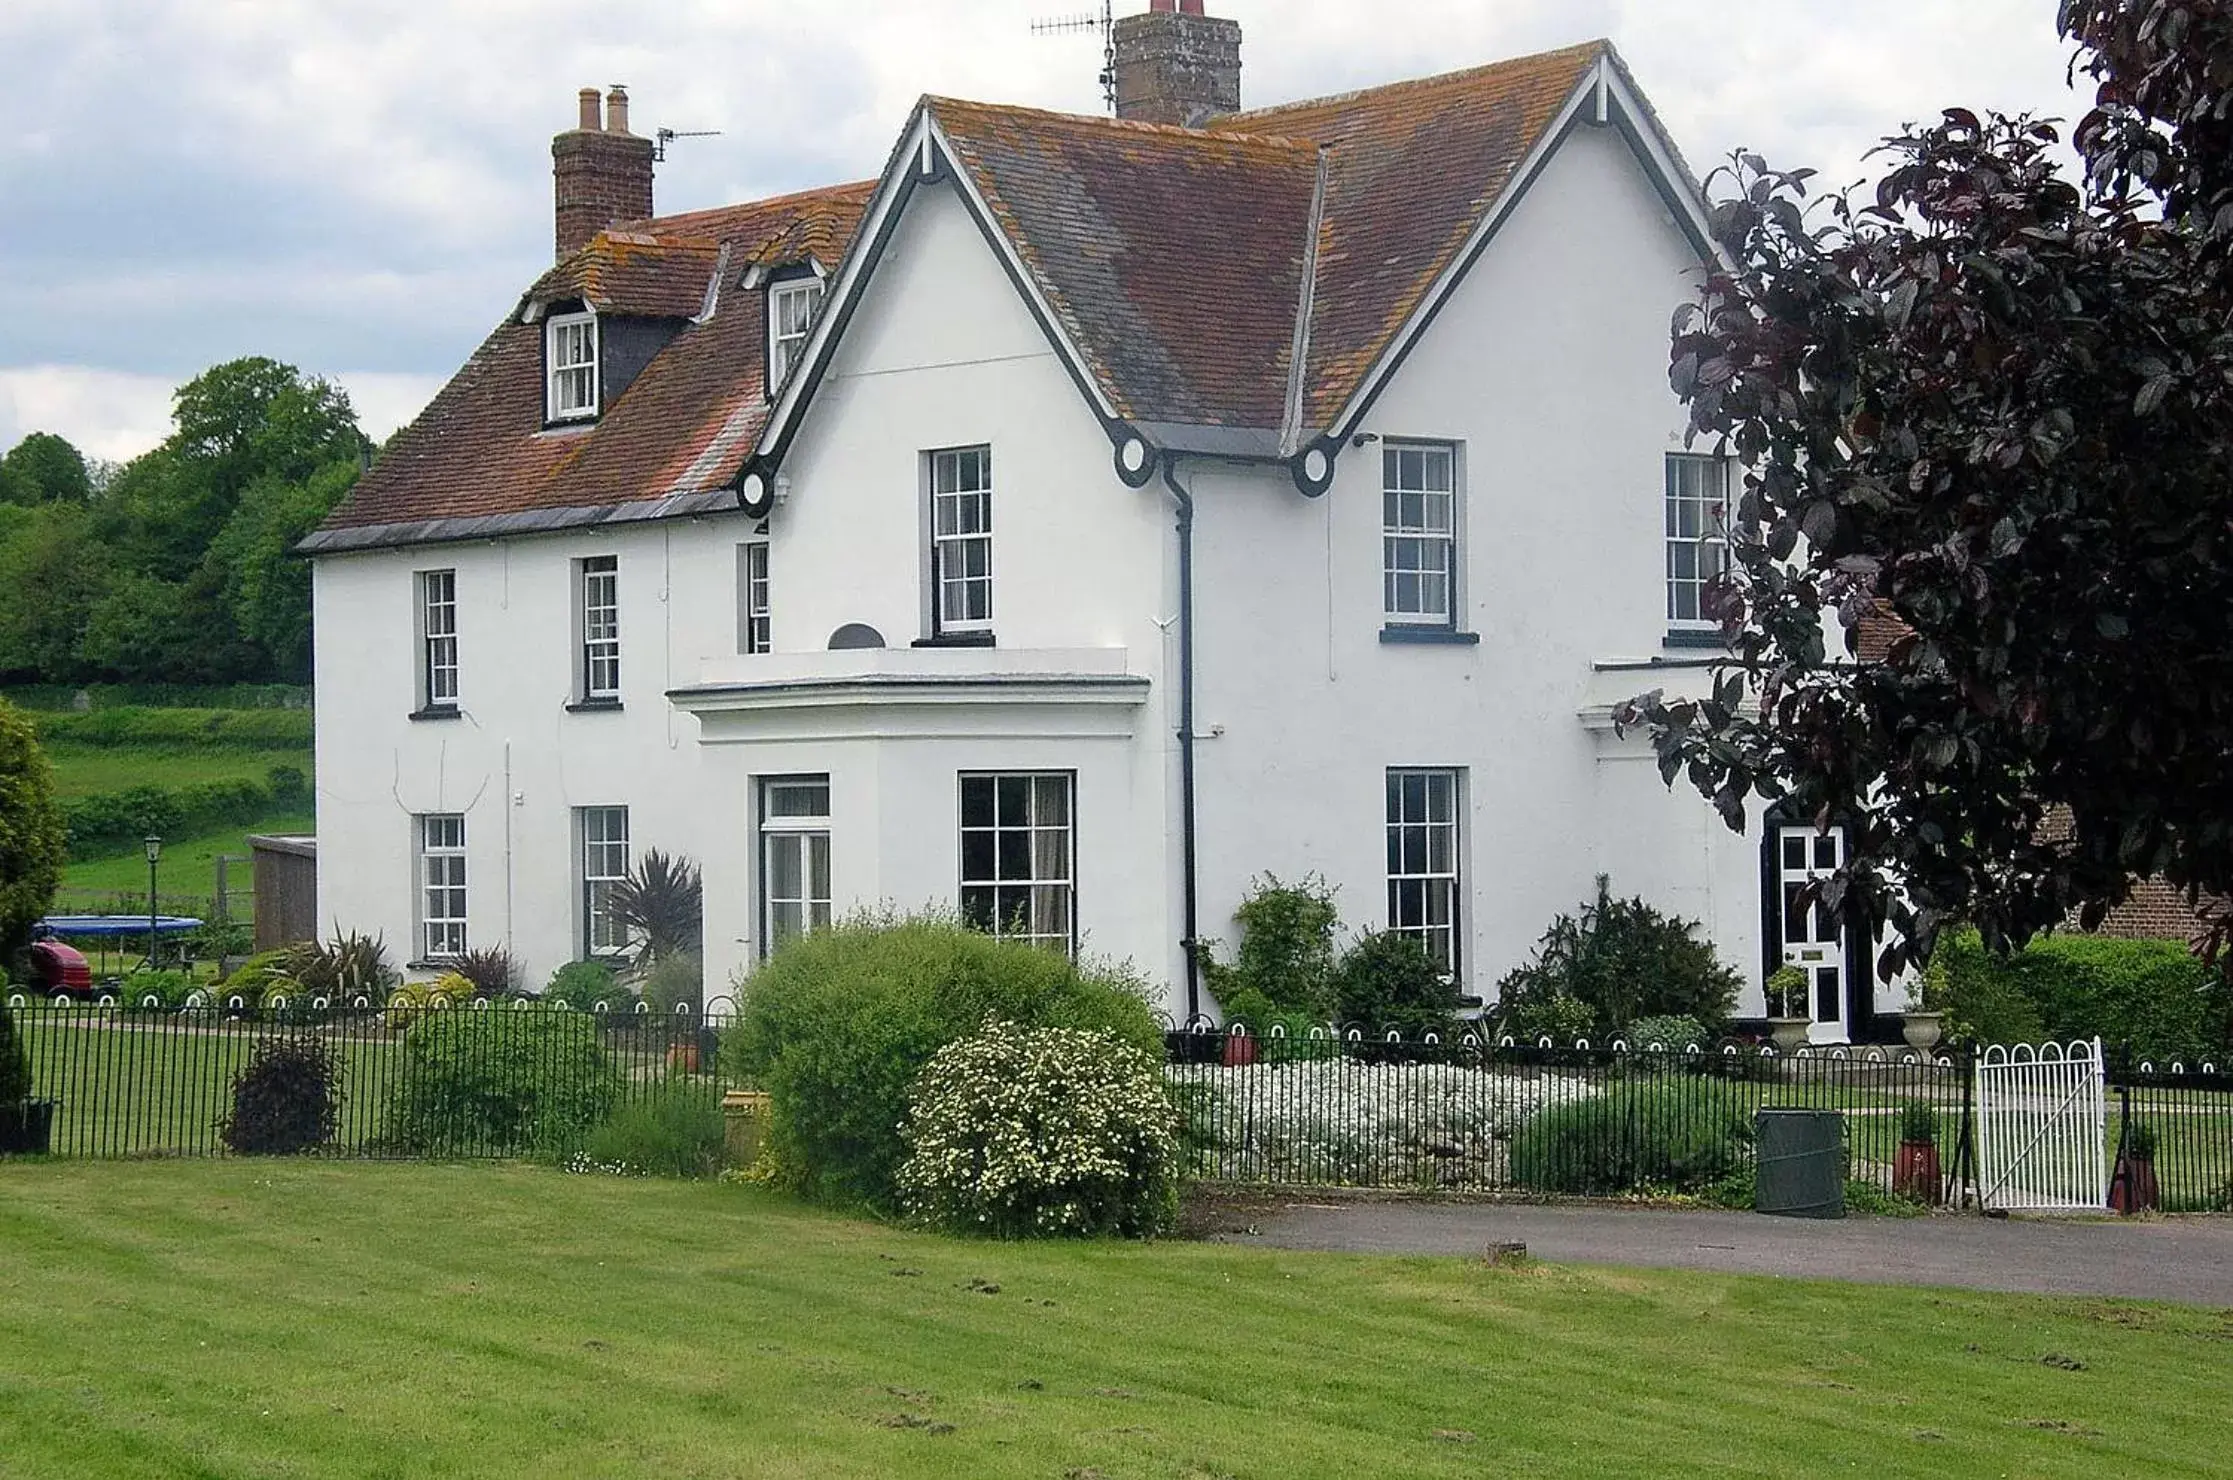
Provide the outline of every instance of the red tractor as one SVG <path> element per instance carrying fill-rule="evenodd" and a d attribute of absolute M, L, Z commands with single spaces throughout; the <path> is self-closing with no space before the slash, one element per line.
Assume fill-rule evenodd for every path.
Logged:
<path fill-rule="evenodd" d="M 95 994 L 91 966 L 80 951 L 53 936 L 50 930 L 42 926 L 37 929 L 27 954 L 31 990 L 41 998 L 50 1000 L 58 994 L 89 1001 Z"/>

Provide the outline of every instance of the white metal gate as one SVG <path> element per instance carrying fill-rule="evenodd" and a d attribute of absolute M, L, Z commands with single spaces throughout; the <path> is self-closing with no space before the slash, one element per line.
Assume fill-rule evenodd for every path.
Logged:
<path fill-rule="evenodd" d="M 1988 1047 L 1975 1067 L 1975 1109 L 1979 1198 L 1984 1208 L 2035 1211 L 2099 1211 L 2107 1205 L 2108 1182 L 2103 1050 L 2099 1039 L 2088 1042 Z"/>

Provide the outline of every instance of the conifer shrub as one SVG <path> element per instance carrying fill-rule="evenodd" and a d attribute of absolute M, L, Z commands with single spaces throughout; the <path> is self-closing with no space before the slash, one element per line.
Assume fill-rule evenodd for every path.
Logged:
<path fill-rule="evenodd" d="M 298 1155 L 316 1150 L 333 1139 L 342 1102 L 340 1063 L 324 1042 L 314 1037 L 269 1038 L 257 1044 L 232 1083 L 230 1112 L 218 1125 L 220 1137 L 229 1150 L 241 1155 Z"/>

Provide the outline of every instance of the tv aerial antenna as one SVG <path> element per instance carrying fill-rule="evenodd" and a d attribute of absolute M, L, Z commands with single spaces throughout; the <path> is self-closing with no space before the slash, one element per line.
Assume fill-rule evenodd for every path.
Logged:
<path fill-rule="evenodd" d="M 1031 24 L 1031 32 L 1039 37 L 1099 32 L 1103 42 L 1103 65 L 1099 78 L 1106 108 L 1113 114 L 1117 106 L 1113 5 L 1113 0 L 1103 0 L 1099 14 L 1082 13 L 1036 21 Z"/>
<path fill-rule="evenodd" d="M 654 160 L 663 163 L 667 158 L 669 147 L 675 140 L 720 136 L 721 130 L 679 131 L 671 128 L 661 127 L 655 130 L 654 140 L 655 144 Z"/>

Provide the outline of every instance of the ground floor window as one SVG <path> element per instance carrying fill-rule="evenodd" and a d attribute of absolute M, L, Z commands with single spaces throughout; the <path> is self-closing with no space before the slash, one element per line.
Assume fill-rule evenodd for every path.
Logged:
<path fill-rule="evenodd" d="M 760 784 L 762 954 L 772 953 L 788 940 L 832 924 L 830 785 L 828 775 L 768 778 Z"/>
<path fill-rule="evenodd" d="M 627 929 L 614 907 L 615 891 L 629 876 L 629 814 L 625 806 L 579 808 L 580 874 L 584 954 L 591 957 L 618 954 L 630 945 Z"/>
<path fill-rule="evenodd" d="M 1439 966 L 1454 977 L 1460 968 L 1460 771 L 1453 769 L 1390 769 L 1386 777 L 1386 825 L 1388 930 L 1417 938 Z"/>
<path fill-rule="evenodd" d="M 992 934 L 1071 952 L 1075 948 L 1074 777 L 1068 773 L 1024 773 L 1020 774 L 964 774 L 960 779 L 960 902 L 963 916 L 972 926 Z"/>
<path fill-rule="evenodd" d="M 467 949 L 467 909 L 465 819 L 462 814 L 430 814 L 417 817 L 421 960 L 438 960 L 462 955 Z"/>

